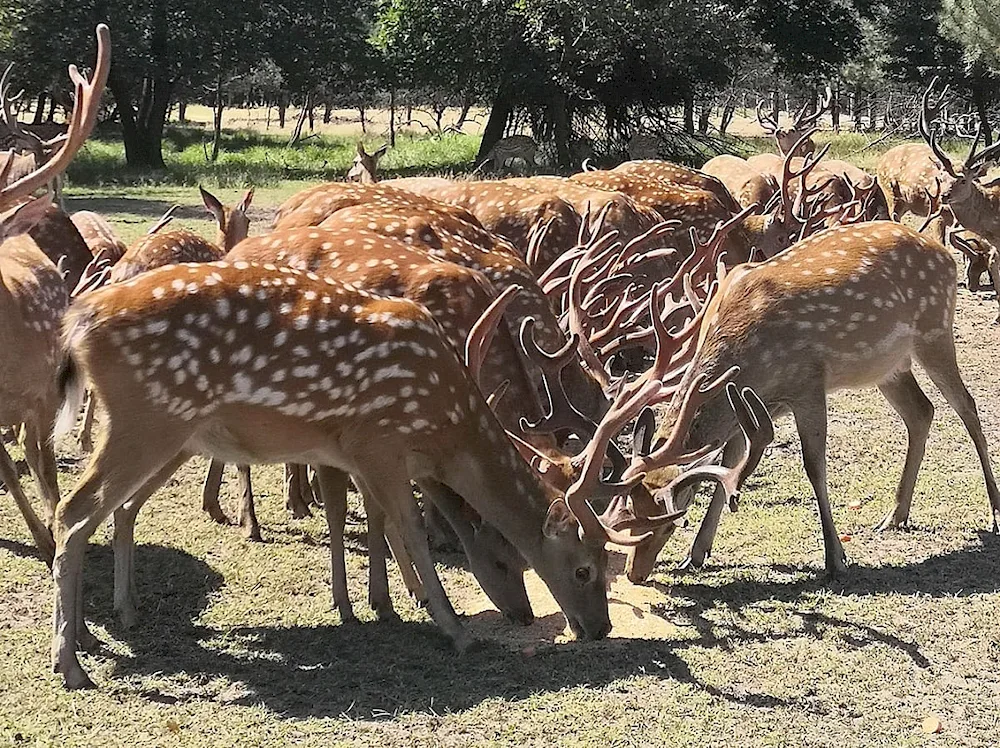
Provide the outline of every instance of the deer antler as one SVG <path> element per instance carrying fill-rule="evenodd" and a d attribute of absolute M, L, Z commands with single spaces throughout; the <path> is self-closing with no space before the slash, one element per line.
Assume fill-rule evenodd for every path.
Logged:
<path fill-rule="evenodd" d="M 97 43 L 97 60 L 91 82 L 87 81 L 79 72 L 75 65 L 69 65 L 69 75 L 75 85 L 76 97 L 65 141 L 60 149 L 45 165 L 20 179 L 0 189 L 0 205 L 7 205 L 45 185 L 65 170 L 92 131 L 99 111 L 100 99 L 104 89 L 110 67 L 111 46 L 109 28 L 104 24 L 99 24 L 96 29 Z"/>

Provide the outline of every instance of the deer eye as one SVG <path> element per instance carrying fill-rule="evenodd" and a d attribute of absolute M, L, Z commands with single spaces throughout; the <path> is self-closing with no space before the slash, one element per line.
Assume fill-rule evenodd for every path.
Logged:
<path fill-rule="evenodd" d="M 582 567 L 578 567 L 575 571 L 575 576 L 576 580 L 582 584 L 589 582 L 591 578 L 591 569 L 587 565 Z"/>

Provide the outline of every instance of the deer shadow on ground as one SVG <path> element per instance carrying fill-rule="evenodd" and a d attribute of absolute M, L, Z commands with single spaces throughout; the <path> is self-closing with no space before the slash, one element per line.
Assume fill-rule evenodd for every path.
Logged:
<path fill-rule="evenodd" d="M 257 705 L 290 717 L 387 716 L 431 710 L 460 712 L 491 698 L 514 700 L 582 685 L 598 688 L 629 676 L 650 675 L 683 683 L 723 700 L 758 707 L 816 708 L 810 701 L 704 683 L 683 657 L 688 649 L 720 648 L 726 651 L 745 642 L 770 642 L 782 639 L 835 637 L 839 648 L 889 647 L 918 668 L 930 666 L 917 644 L 884 629 L 815 611 L 815 604 L 796 605 L 805 594 L 829 587 L 822 576 L 787 575 L 791 581 L 774 578 L 763 581 L 733 580 L 719 586 L 690 580 L 664 588 L 671 601 L 652 614 L 695 627 L 696 637 L 682 624 L 676 637 L 660 639 L 610 639 L 599 642 L 552 643 L 565 624 L 560 614 L 545 616 L 530 629 L 540 643 L 529 651 L 514 642 L 514 624 L 500 623 L 497 612 L 483 612 L 465 619 L 470 631 L 480 639 L 470 652 L 458 656 L 432 623 L 398 621 L 335 623 L 307 626 L 241 626 L 219 629 L 199 621 L 225 580 L 206 563 L 176 549 L 143 545 L 135 552 L 140 579 L 141 623 L 132 630 L 121 630 L 111 609 L 113 561 L 109 547 L 95 546 L 89 550 L 86 577 L 87 616 L 129 645 L 132 655 L 114 655 L 113 677 L 131 681 L 142 697 L 161 702 L 200 700 Z M 983 532 L 982 548 L 968 548 L 905 567 L 852 568 L 850 580 L 839 587 L 845 594 L 921 593 L 939 596 L 995 591 L 1000 574 L 1000 541 Z M 741 613 L 750 608 L 772 610 L 796 619 L 797 625 L 769 631 Z M 156 686 L 138 686 L 143 676 L 151 676 Z M 142 569 L 156 569 L 143 581 Z"/>

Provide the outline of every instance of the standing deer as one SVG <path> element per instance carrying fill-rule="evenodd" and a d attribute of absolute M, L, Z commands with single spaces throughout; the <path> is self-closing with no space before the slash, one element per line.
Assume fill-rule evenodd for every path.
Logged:
<path fill-rule="evenodd" d="M 991 506 L 993 532 L 1000 532 L 1000 499 L 976 407 L 956 364 L 953 327 L 957 271 L 949 253 L 941 244 L 906 227 L 888 222 L 873 222 L 821 231 L 764 263 L 733 268 L 706 310 L 693 362 L 685 374 L 682 390 L 738 366 L 737 386 L 754 388 L 773 415 L 791 412 L 795 418 L 807 474 L 819 504 L 827 572 L 836 575 L 846 571 L 843 547 L 833 522 L 826 481 L 827 392 L 876 385 L 904 421 L 909 438 L 905 462 L 893 507 L 878 529 L 904 526 L 908 520 L 913 491 L 934 411 L 911 372 L 912 362 L 918 362 L 961 418 L 974 443 L 982 467 Z M 732 466 L 744 444 L 725 400 L 718 397 L 703 405 L 690 423 L 688 438 L 692 444 L 725 443 L 723 465 Z M 710 552 L 722 509 L 730 493 L 718 488 L 686 562 L 700 567 Z M 666 426 L 680 418 L 673 404 L 662 421 Z"/>
<path fill-rule="evenodd" d="M 487 164 L 491 162 L 493 171 L 500 172 L 515 160 L 520 160 L 528 168 L 538 165 L 536 158 L 538 147 L 537 143 L 530 137 L 525 135 L 513 135 L 499 139 L 484 156 L 474 171 L 478 172 Z"/>
<path fill-rule="evenodd" d="M 44 559 L 51 564 L 55 547 L 48 525 L 59 500 L 56 463 L 52 442 L 52 425 L 59 401 L 56 374 L 60 353 L 59 328 L 68 300 L 68 291 L 61 273 L 26 233 L 49 213 L 49 197 L 31 198 L 32 194 L 63 173 L 94 127 L 110 61 L 109 31 L 103 24 L 97 27 L 97 63 L 90 83 L 71 65 L 68 71 L 76 90 L 75 103 L 61 147 L 45 164 L 13 181 L 7 178 L 12 162 L 10 155 L 0 167 L 0 297 L 0 344 L 7 353 L 0 361 L 0 424 L 25 426 L 25 457 L 38 484 L 47 507 L 43 518 L 38 518 L 20 485 L 17 472 L 5 448 L 0 443 L 0 476 L 13 496 Z"/>
<path fill-rule="evenodd" d="M 428 312 L 410 301 L 375 296 L 327 277 L 240 262 L 168 266 L 78 297 L 67 316 L 65 331 L 68 358 L 60 380 L 68 397 L 64 413 L 72 414 L 86 379 L 108 410 L 108 428 L 80 481 L 58 507 L 53 525 L 56 549 L 53 573 L 56 588 L 52 651 L 53 666 L 70 689 L 93 686 L 75 653 L 96 643 L 83 621 L 82 570 L 87 540 L 105 518 L 152 495 L 192 453 L 204 453 L 237 463 L 303 461 L 357 475 L 367 493 L 401 530 L 426 590 L 430 615 L 461 652 L 471 643 L 437 576 L 408 481 L 443 484 L 460 496 L 511 542 L 538 573 L 561 606 L 573 631 L 582 638 L 601 639 L 609 632 L 605 543 L 635 544 L 635 538 L 606 525 L 587 502 L 598 487 L 551 496 L 520 457 Z M 586 475 L 600 474 L 603 451 L 592 454 Z"/>

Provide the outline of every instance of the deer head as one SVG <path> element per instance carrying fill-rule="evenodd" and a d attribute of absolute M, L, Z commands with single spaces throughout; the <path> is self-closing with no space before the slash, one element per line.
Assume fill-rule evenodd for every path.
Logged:
<path fill-rule="evenodd" d="M 350 182 L 358 182 L 366 184 L 373 184 L 378 181 L 377 174 L 378 162 L 388 149 L 388 144 L 384 145 L 377 150 L 370 154 L 366 152 L 363 143 L 359 141 L 357 145 L 357 152 L 351 168 L 347 173 L 346 180 Z"/>
<path fill-rule="evenodd" d="M 239 203 L 231 208 L 225 206 L 213 195 L 199 185 L 199 189 L 205 208 L 216 220 L 218 228 L 217 245 L 227 250 L 233 247 L 248 236 L 250 223 L 247 213 L 254 195 L 254 187 L 247 190 Z"/>
<path fill-rule="evenodd" d="M 819 105 L 815 112 L 809 113 L 811 104 L 808 102 L 802 106 L 796 114 L 792 126 L 786 129 L 779 127 L 777 118 L 763 111 L 764 101 L 759 101 L 756 109 L 758 122 L 765 132 L 773 137 L 781 155 L 789 153 L 793 147 L 809 130 L 813 130 L 820 116 L 830 109 L 832 101 L 832 91 L 828 85 Z M 815 146 L 811 138 L 800 148 L 800 152 L 806 155 L 814 151 Z"/>

